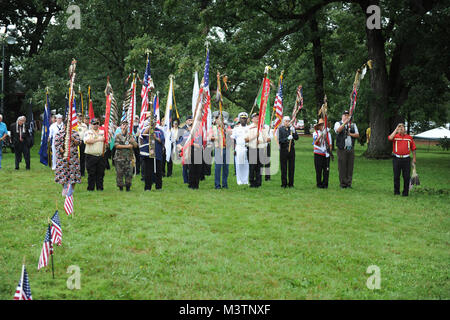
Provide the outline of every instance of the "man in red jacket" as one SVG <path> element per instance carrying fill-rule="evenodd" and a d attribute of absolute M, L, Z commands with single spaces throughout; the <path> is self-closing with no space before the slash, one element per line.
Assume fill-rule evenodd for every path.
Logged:
<path fill-rule="evenodd" d="M 404 185 L 402 196 L 408 196 L 409 191 L 410 173 L 410 153 L 412 150 L 413 158 L 413 163 L 416 164 L 416 146 L 414 142 L 413 138 L 405 133 L 405 127 L 403 123 L 400 123 L 392 133 L 388 136 L 389 141 L 393 141 L 393 160 L 394 182 L 394 195 L 400 195 L 400 173 L 402 172 L 403 177 Z"/>

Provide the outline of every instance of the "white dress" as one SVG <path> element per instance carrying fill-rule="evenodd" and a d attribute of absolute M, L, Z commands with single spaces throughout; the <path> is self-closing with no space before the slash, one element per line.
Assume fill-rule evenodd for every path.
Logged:
<path fill-rule="evenodd" d="M 64 127 L 64 124 L 63 123 L 59 124 L 56 122 L 49 126 L 49 137 L 51 142 L 52 152 L 52 170 L 54 170 L 56 169 L 56 165 L 57 159 L 56 154 L 57 154 L 55 146 L 55 137 L 58 132 Z"/>
<path fill-rule="evenodd" d="M 235 162 L 237 183 L 238 185 L 247 184 L 249 183 L 249 165 L 247 155 L 247 149 L 245 145 L 245 138 L 248 132 L 248 126 L 243 127 L 239 126 L 233 129 L 231 137 L 236 140 L 235 151 L 236 151 Z"/>

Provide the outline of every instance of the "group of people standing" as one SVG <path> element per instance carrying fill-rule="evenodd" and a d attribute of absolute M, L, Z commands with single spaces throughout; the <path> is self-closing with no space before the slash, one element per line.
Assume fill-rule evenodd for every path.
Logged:
<path fill-rule="evenodd" d="M 213 125 L 207 133 L 206 145 L 203 135 L 191 135 L 193 121 L 191 116 L 187 116 L 185 125 L 180 128 L 179 119 L 174 119 L 168 133 L 152 119 L 151 113 L 147 113 L 143 126 L 139 127 L 139 118 L 135 119 L 135 125 L 131 133 L 127 120 L 122 120 L 114 135 L 112 152 L 105 142 L 105 130 L 97 118 L 90 119 L 78 114 L 78 129 L 71 132 L 70 139 L 66 138 L 66 129 L 61 115 L 53 116 L 49 134 L 49 144 L 51 148 L 51 166 L 55 173 L 55 182 L 60 183 L 66 189 L 80 183 L 86 171 L 88 175 L 88 191 L 103 191 L 104 169 L 109 167 L 108 157 L 110 153 L 116 170 L 116 185 L 121 190 L 130 191 L 134 174 L 141 174 L 145 191 L 150 191 L 154 183 L 156 190 L 162 189 L 162 179 L 167 165 L 167 177 L 172 176 L 173 162 L 182 162 L 183 181 L 190 189 L 198 189 L 200 181 L 207 175 L 211 174 L 212 159 L 214 159 L 214 185 L 216 189 L 228 189 L 229 165 L 233 160 L 237 184 L 257 188 L 262 185 L 262 175 L 270 181 L 270 152 L 272 140 L 278 140 L 281 175 L 281 188 L 294 187 L 295 159 L 295 143 L 299 138 L 290 118 L 285 116 L 275 134 L 269 126 L 258 127 L 259 113 L 252 114 L 250 122 L 246 111 L 238 114 L 238 121 L 234 127 L 224 122 L 220 116 L 215 117 Z M 355 154 L 354 150 L 355 140 L 359 138 L 358 128 L 351 118 L 348 111 L 343 111 L 341 120 L 335 123 L 336 142 L 338 162 L 339 182 L 341 188 L 352 188 L 352 180 Z M 416 162 L 416 147 L 413 138 L 406 134 L 404 125 L 400 123 L 388 138 L 393 144 L 394 195 L 400 194 L 400 175 L 403 175 L 404 185 L 402 195 L 407 197 L 409 189 L 410 167 L 409 153 L 413 152 L 413 163 Z M 318 120 L 312 136 L 317 188 L 328 188 L 330 161 L 333 157 L 332 148 L 332 137 L 322 118 Z M 15 167 L 17 171 L 23 154 L 26 164 L 26 169 L 30 169 L 30 134 L 25 126 L 26 118 L 22 115 L 11 126 L 11 136 L 15 151 Z M 0 143 L 9 136 L 0 114 Z M 170 146 L 170 156 L 166 154 L 167 142 Z M 0 147 L 0 169 L 2 156 Z M 65 152 L 68 145 L 70 150 Z"/>

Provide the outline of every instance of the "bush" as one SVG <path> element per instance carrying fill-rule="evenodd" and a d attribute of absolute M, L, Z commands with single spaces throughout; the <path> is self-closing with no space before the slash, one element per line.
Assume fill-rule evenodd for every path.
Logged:
<path fill-rule="evenodd" d="M 437 145 L 442 147 L 445 151 L 448 151 L 450 148 L 450 139 L 445 136 L 444 138 L 440 139 L 438 144 Z"/>

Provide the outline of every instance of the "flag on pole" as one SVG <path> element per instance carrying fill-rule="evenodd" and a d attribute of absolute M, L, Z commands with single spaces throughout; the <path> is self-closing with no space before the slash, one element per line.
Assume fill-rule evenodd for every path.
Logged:
<path fill-rule="evenodd" d="M 69 195 L 68 194 L 65 198 L 64 207 L 66 214 L 69 215 L 73 213 L 73 194 Z"/>
<path fill-rule="evenodd" d="M 283 80 L 281 75 L 279 81 L 279 86 L 278 91 L 276 95 L 274 105 L 274 109 L 276 120 L 274 127 L 275 132 L 280 125 L 282 121 L 283 113 L 283 103 L 282 86 L 282 82 Z"/>
<path fill-rule="evenodd" d="M 32 300 L 31 288 L 30 287 L 29 281 L 28 274 L 25 267 L 25 263 L 22 266 L 22 273 L 13 300 Z"/>
<path fill-rule="evenodd" d="M 89 114 L 88 112 L 89 118 L 89 124 L 94 117 L 95 119 L 95 116 L 93 108 L 93 103 L 91 99 L 91 89 L 89 85 L 88 91 L 89 107 Z"/>
<path fill-rule="evenodd" d="M 199 88 L 198 75 L 197 71 L 195 71 L 194 78 L 194 82 L 192 100 L 192 116 L 194 116 L 196 105 L 199 94 Z"/>
<path fill-rule="evenodd" d="M 266 115 L 267 109 L 267 104 L 270 92 L 270 81 L 268 77 L 268 67 L 266 67 L 265 74 L 265 76 L 263 80 L 263 84 L 261 89 L 259 98 L 258 99 L 259 103 L 259 107 L 258 128 L 258 132 L 262 132 L 261 131 L 264 127 L 265 122 L 267 117 Z M 270 118 L 269 121 L 270 123 Z"/>
<path fill-rule="evenodd" d="M 139 129 L 141 130 L 146 117 L 145 116 L 145 112 L 148 112 L 148 106 L 149 108 L 148 99 L 148 95 L 150 91 L 154 88 L 153 82 L 151 76 L 150 61 L 148 57 L 147 58 L 147 64 L 146 69 L 144 74 L 144 78 L 143 85 L 141 91 L 141 95 L 142 101 L 141 108 L 139 125 Z"/>
<path fill-rule="evenodd" d="M 154 98 L 153 107 L 154 105 L 154 113 L 156 121 L 156 124 L 159 125 L 161 124 L 160 117 L 159 97 L 158 95 L 158 93 Z"/>
<path fill-rule="evenodd" d="M 48 143 L 49 133 L 50 119 L 51 115 L 48 91 L 46 93 L 46 102 L 44 110 L 44 116 L 42 129 L 41 142 L 39 152 L 40 158 L 40 162 L 46 166 L 48 165 Z"/>
<path fill-rule="evenodd" d="M 49 225 L 45 236 L 45 237 L 41 253 L 39 260 L 38 266 L 38 270 L 48 265 L 50 255 L 53 253 L 53 249 L 51 237 L 51 229 Z"/>
<path fill-rule="evenodd" d="M 136 73 L 133 73 L 133 80 L 131 84 L 130 91 L 131 89 L 131 97 L 130 102 L 127 113 L 127 119 L 129 126 L 129 134 L 132 135 L 133 133 L 133 126 L 134 120 L 136 113 Z"/>
<path fill-rule="evenodd" d="M 166 159 L 166 161 L 170 161 L 171 154 L 172 152 L 171 148 L 172 144 L 170 138 L 169 140 L 170 135 L 171 123 L 172 114 L 173 96 L 173 76 L 169 76 L 170 82 L 168 95 L 164 117 L 164 121 L 163 130 L 165 137 Z"/>
<path fill-rule="evenodd" d="M 58 211 L 56 211 L 51 219 L 51 237 L 52 243 L 54 243 L 58 245 L 59 247 L 62 243 L 62 232 L 60 220 L 59 216 Z"/>
<path fill-rule="evenodd" d="M 203 144 L 205 147 L 208 130 L 211 128 L 212 124 L 211 106 L 210 101 L 209 78 L 209 68 L 210 64 L 209 57 L 209 49 L 207 49 L 207 55 L 205 64 L 204 79 L 203 90 L 204 94 L 203 96 L 204 112 L 204 117 L 206 117 L 206 121 L 202 122 Z"/>
<path fill-rule="evenodd" d="M 78 120 L 76 110 L 76 100 L 74 95 L 73 100 L 73 102 L 71 110 L 71 130 L 75 130 L 76 132 L 78 125 Z"/>

